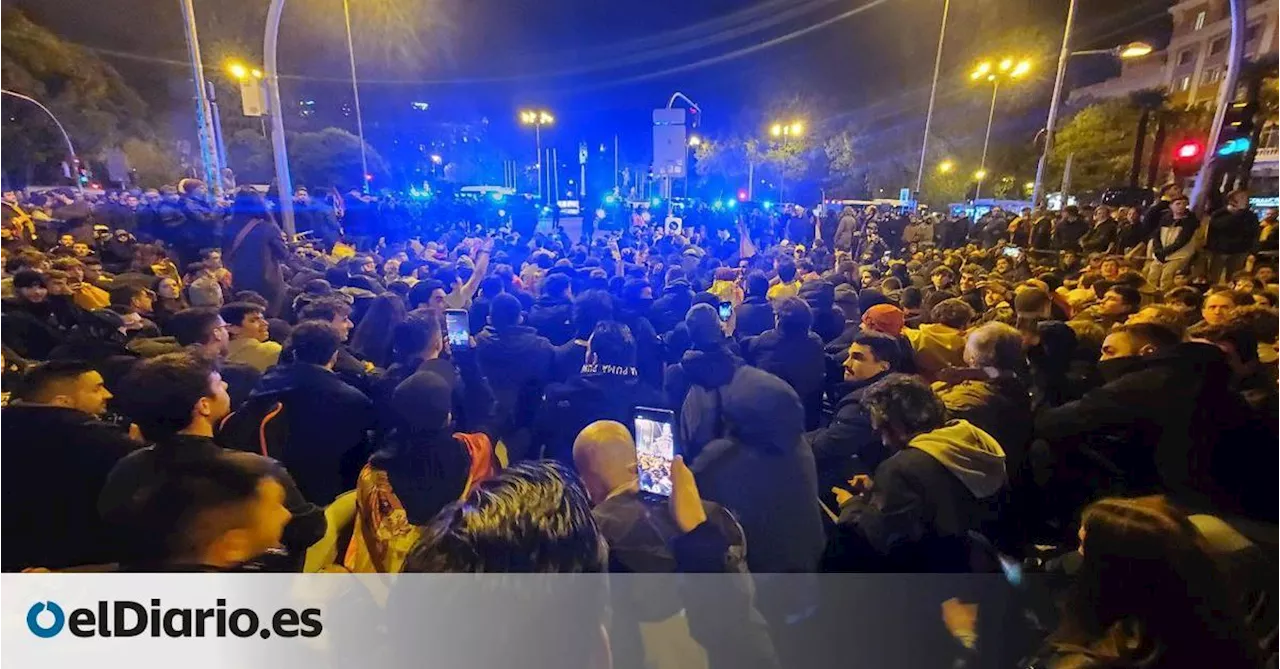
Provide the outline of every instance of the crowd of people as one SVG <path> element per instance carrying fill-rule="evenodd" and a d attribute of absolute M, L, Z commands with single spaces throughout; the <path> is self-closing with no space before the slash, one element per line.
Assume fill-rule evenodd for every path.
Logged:
<path fill-rule="evenodd" d="M 728 212 L 691 207 L 675 227 L 658 212 L 636 212 L 619 230 L 571 236 L 518 221 L 430 220 L 380 228 L 377 202 L 356 196 L 294 194 L 305 237 L 286 239 L 266 197 L 244 188 L 222 208 L 195 179 L 152 193 L 5 195 L 3 235 L 3 563 L 4 570 L 468 572 L 723 572 L 755 581 L 716 594 L 712 612 L 684 601 L 689 630 L 714 666 L 794 666 L 796 629 L 832 599 L 773 574 L 1060 572 L 1064 605 L 1029 650 L 1027 666 L 1256 667 L 1276 658 L 1277 337 L 1276 210 L 1255 216 L 1243 191 L 1200 220 L 1176 185 L 1148 208 L 991 211 L 978 219 L 853 209 Z M 676 448 L 668 503 L 640 495 L 633 420 L 637 406 L 671 410 Z M 1002 644 L 975 604 L 949 598 L 941 609 L 953 659 L 975 658 Z M 465 312 L 468 337 L 446 335 L 449 312 Z M 646 644 L 615 628 L 614 661 L 620 650 Z"/>

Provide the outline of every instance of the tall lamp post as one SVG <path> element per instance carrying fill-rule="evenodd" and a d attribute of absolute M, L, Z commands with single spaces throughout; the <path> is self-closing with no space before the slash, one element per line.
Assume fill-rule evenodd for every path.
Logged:
<path fill-rule="evenodd" d="M 1121 59 L 1141 58 L 1153 52 L 1153 46 L 1143 42 L 1133 42 L 1109 49 L 1098 49 L 1070 51 L 1070 39 L 1076 11 L 1076 0 L 1071 0 L 1059 58 L 1046 126 L 1042 152 L 1039 158 L 1032 191 L 1032 201 L 1033 205 L 1041 202 L 1044 178 L 1048 160 L 1052 150 L 1054 135 L 1067 65 L 1071 57 L 1085 55 L 1108 55 Z"/>
<path fill-rule="evenodd" d="M 347 45 L 357 127 L 357 131 L 360 143 L 362 193 L 369 193 L 369 174 L 367 161 L 365 139 L 363 127 L 360 97 L 357 79 L 356 61 L 354 51 L 348 0 L 343 0 L 343 6 Z"/>
<path fill-rule="evenodd" d="M 521 123 L 525 125 L 532 125 L 535 130 L 535 138 L 537 153 L 537 160 L 536 164 L 538 176 L 538 197 L 540 201 L 544 201 L 543 180 L 543 165 L 540 132 L 542 126 L 554 123 L 554 117 L 548 112 L 544 110 L 522 110 L 520 114 Z"/>
<path fill-rule="evenodd" d="M 53 113 L 43 104 L 31 97 L 6 89 L 0 89 L 0 94 L 7 95 L 29 102 L 43 111 L 53 122 L 58 129 L 66 144 L 72 165 L 72 170 L 75 175 L 74 180 L 79 194 L 83 197 L 84 191 L 79 172 L 80 163 L 71 140 L 64 127 Z"/>
<path fill-rule="evenodd" d="M 785 147 L 791 138 L 798 138 L 804 135 L 805 127 L 803 122 L 798 120 L 794 120 L 789 123 L 782 123 L 776 122 L 770 125 L 769 135 L 779 142 L 781 146 Z M 785 164 L 779 169 L 779 192 L 778 197 L 780 202 L 785 201 L 784 193 L 785 191 Z"/>
<path fill-rule="evenodd" d="M 979 168 L 975 175 L 977 181 L 974 198 L 976 202 L 980 197 L 980 191 L 984 180 L 987 175 L 986 161 L 998 93 L 1001 81 L 1020 78 L 1030 71 L 1030 61 L 1024 59 L 1016 62 L 1011 58 L 1004 58 L 998 64 L 994 64 L 990 61 L 983 61 L 970 75 L 970 79 L 974 81 L 984 80 L 992 84 L 992 91 L 989 115 L 983 145 Z"/>
<path fill-rule="evenodd" d="M 926 117 L 915 190 L 917 200 L 921 190 L 926 158 L 927 146 L 935 104 L 937 87 L 945 36 L 945 32 L 949 10 L 950 0 L 944 0 L 941 24 L 935 58 L 935 62 Z"/>
<path fill-rule="evenodd" d="M 212 194 L 218 195 L 222 193 L 222 174 L 218 154 L 215 133 L 212 123 L 212 113 L 199 45 L 194 13 L 193 0 L 180 0 L 180 5 L 183 13 L 185 37 L 188 48 L 193 81 L 195 88 L 197 135 L 205 181 Z"/>
<path fill-rule="evenodd" d="M 292 239 L 296 233 L 292 195 L 293 191 L 290 175 L 283 123 L 283 112 L 279 87 L 277 48 L 279 27 L 285 0 L 271 0 L 268 12 L 264 37 L 264 71 L 268 94 L 268 108 L 271 118 L 271 137 L 276 174 L 279 209 L 286 234 Z"/>

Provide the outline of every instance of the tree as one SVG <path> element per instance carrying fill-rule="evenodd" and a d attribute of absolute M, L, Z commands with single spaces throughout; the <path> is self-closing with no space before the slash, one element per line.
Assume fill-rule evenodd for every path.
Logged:
<path fill-rule="evenodd" d="M 144 188 L 158 188 L 165 184 L 173 184 L 180 172 L 180 168 L 175 158 L 173 149 L 153 140 L 145 140 L 137 138 L 129 138 L 122 143 L 122 148 L 133 174 L 134 185 Z"/>
<path fill-rule="evenodd" d="M 128 136 L 153 140 L 145 104 L 112 67 L 95 55 L 63 40 L 31 21 L 18 9 L 6 9 L 0 19 L 0 78 L 5 88 L 31 96 L 46 105 L 65 126 L 82 160 L 86 161 L 108 148 L 119 146 Z M 59 165 L 66 157 L 65 142 L 47 116 L 29 103 L 5 97 L 5 117 L 11 121 L 3 125 L 4 164 L 11 173 L 21 170 L 22 182 L 61 179 Z"/>
<path fill-rule="evenodd" d="M 1140 111 L 1125 100 L 1110 100 L 1085 107 L 1070 118 L 1055 134 L 1055 144 L 1050 163 L 1051 172 L 1050 185 L 1060 180 L 1067 156 L 1072 156 L 1071 187 L 1073 191 L 1099 190 L 1125 182 L 1132 154 Z"/>
<path fill-rule="evenodd" d="M 358 187 L 363 176 L 361 172 L 360 139 L 346 130 L 331 127 L 317 132 L 295 134 L 287 138 L 291 173 L 295 183 L 312 186 L 337 186 L 344 189 Z M 369 174 L 373 176 L 375 185 L 380 177 L 384 178 L 389 173 L 385 162 L 378 152 L 366 144 L 366 152 Z"/>

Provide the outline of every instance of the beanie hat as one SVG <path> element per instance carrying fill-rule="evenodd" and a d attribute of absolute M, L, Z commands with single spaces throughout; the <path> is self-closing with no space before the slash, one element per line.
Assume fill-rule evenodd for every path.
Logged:
<path fill-rule="evenodd" d="M 862 322 L 866 328 L 892 336 L 899 336 L 905 324 L 905 315 L 899 308 L 886 304 L 876 304 L 863 313 Z"/>

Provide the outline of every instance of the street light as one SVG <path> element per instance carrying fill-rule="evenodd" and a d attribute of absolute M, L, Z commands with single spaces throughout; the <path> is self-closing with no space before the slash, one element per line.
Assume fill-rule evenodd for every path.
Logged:
<path fill-rule="evenodd" d="M 83 198 L 84 192 L 83 184 L 80 177 L 80 168 L 81 164 L 68 133 L 55 115 L 45 105 L 33 98 L 7 89 L 1 89 L 0 94 L 7 95 L 29 102 L 44 112 L 53 122 L 62 136 L 67 147 L 73 170 L 75 174 L 75 184 L 79 193 Z"/>
<path fill-rule="evenodd" d="M 702 141 L 700 137 L 695 135 L 689 138 L 688 143 L 689 147 L 697 147 L 701 145 Z"/>
<path fill-rule="evenodd" d="M 1126 59 L 1143 57 L 1152 53 L 1153 47 L 1149 44 L 1142 42 L 1134 42 L 1117 48 L 1116 54 L 1119 58 Z"/>
<path fill-rule="evenodd" d="M 543 186 L 542 155 L 540 136 L 541 126 L 554 123 L 554 117 L 548 112 L 544 110 L 521 110 L 520 115 L 521 124 L 534 126 L 537 155 L 536 163 L 538 175 L 538 199 L 543 200 Z"/>
<path fill-rule="evenodd" d="M 227 65 L 227 71 L 233 78 L 239 81 L 248 78 L 249 74 L 248 68 L 241 63 L 233 61 Z"/>
<path fill-rule="evenodd" d="M 940 173 L 950 173 L 954 168 L 954 162 L 948 159 L 943 161 L 939 164 L 937 168 Z"/>
<path fill-rule="evenodd" d="M 992 84 L 992 93 L 988 121 L 982 151 L 979 168 L 975 175 L 977 181 L 974 197 L 975 201 L 979 199 L 983 181 L 986 176 L 986 160 L 994 117 L 994 112 L 998 93 L 1001 81 L 1018 79 L 1026 75 L 1030 71 L 1031 65 L 1030 61 L 1026 59 L 1015 60 L 1011 57 L 1005 57 L 998 64 L 994 64 L 990 61 L 984 61 L 977 66 L 970 75 L 970 79 L 975 81 L 983 79 Z"/>
<path fill-rule="evenodd" d="M 801 137 L 804 133 L 805 127 L 803 122 L 799 120 L 793 120 L 789 123 L 775 122 L 770 126 L 770 136 L 781 139 L 781 144 L 785 147 L 789 139 L 793 137 Z M 782 166 L 779 171 L 779 187 L 778 192 L 779 200 L 784 200 L 785 178 L 785 166 Z"/>

